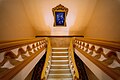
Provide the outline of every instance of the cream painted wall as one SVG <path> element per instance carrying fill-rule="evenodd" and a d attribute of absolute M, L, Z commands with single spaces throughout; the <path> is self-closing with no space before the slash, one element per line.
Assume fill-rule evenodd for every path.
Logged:
<path fill-rule="evenodd" d="M 94 10 L 96 6 L 97 0 L 78 0 L 80 1 L 76 3 L 78 3 L 78 7 L 74 9 L 78 10 L 77 11 L 77 13 L 73 15 L 76 15 L 76 18 L 73 24 L 70 28 L 70 29 L 69 33 L 72 34 L 73 34 L 77 35 L 75 34 L 79 35 L 83 35 L 84 32 L 87 26 L 88 22 L 89 22 Z"/>
<path fill-rule="evenodd" d="M 76 35 L 81 34 L 83 34 L 84 30 L 86 27 L 86 26 L 89 21 L 96 4 L 96 1 L 98 0 L 23 0 L 26 12 L 27 12 L 27 16 L 28 15 L 32 25 L 34 25 L 36 31 L 36 35 L 46 35 L 44 34 L 50 35 L 48 34 L 53 35 L 63 35 L 78 34 Z M 52 8 L 56 7 L 57 5 L 61 4 L 68 8 L 69 10 L 67 17 L 67 27 L 61 27 L 63 28 L 57 27 L 53 27 L 54 19 L 52 11 Z"/>
<path fill-rule="evenodd" d="M 22 0 L 0 0 L 0 41 L 13 40 L 22 39 L 29 38 L 33 38 L 35 36 L 34 29 L 33 30 L 32 26 L 29 21 L 24 9 L 24 6 Z"/>
<path fill-rule="evenodd" d="M 93 15 L 91 19 L 91 21 L 90 21 L 85 33 L 85 37 L 94 38 L 106 40 L 116 41 L 120 41 L 120 0 L 98 0 L 98 2 Z"/>

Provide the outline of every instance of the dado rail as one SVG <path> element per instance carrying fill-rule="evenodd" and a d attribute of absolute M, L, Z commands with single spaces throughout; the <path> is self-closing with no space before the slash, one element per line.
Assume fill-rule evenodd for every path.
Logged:
<path fill-rule="evenodd" d="M 39 39 L 23 40 L 6 42 L 2 42 L 0 45 L 0 80 L 24 80 L 30 72 L 35 66 L 37 63 L 45 53 L 46 51 L 46 47 L 47 43 L 46 39 L 42 38 L 37 38 Z"/>
<path fill-rule="evenodd" d="M 120 42 L 107 41 L 101 40 L 90 39 L 80 38 L 75 38 L 73 41 L 74 50 L 77 55 L 86 65 L 98 78 L 98 79 L 103 80 L 120 80 Z"/>

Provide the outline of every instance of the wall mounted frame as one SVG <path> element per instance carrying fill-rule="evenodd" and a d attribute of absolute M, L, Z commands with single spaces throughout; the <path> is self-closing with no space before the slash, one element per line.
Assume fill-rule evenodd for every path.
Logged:
<path fill-rule="evenodd" d="M 59 5 L 53 8 L 52 9 L 53 14 L 54 18 L 54 24 L 53 25 L 54 27 L 63 26 L 65 27 L 66 25 L 66 17 L 68 13 L 68 8 L 64 7 L 63 5 L 59 4 Z"/>

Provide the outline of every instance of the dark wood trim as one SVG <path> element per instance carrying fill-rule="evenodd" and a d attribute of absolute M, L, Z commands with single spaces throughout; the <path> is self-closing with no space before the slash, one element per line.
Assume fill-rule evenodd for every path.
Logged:
<path fill-rule="evenodd" d="M 37 37 L 35 38 L 44 37 L 85 37 L 82 35 L 57 35 L 59 36 L 55 35 L 38 35 L 34 37 Z"/>

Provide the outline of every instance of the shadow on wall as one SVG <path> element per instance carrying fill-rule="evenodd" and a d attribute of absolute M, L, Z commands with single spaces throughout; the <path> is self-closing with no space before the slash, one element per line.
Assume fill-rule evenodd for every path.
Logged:
<path fill-rule="evenodd" d="M 44 55 L 36 65 L 33 72 L 32 77 L 32 79 L 30 80 L 40 80 L 41 79 L 41 75 L 44 65 L 46 57 L 46 52 Z"/>
<path fill-rule="evenodd" d="M 84 64 L 80 58 L 74 53 L 74 54 L 76 65 L 78 69 L 79 75 L 79 79 L 84 80 L 88 80 L 88 77 L 86 71 L 84 67 Z"/>

